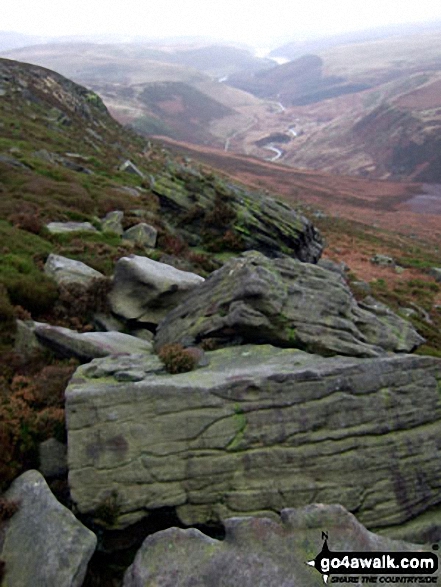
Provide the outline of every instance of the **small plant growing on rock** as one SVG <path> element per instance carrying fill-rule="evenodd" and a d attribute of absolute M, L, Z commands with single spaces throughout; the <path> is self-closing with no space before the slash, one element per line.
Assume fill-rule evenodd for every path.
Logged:
<path fill-rule="evenodd" d="M 193 370 L 197 364 L 197 359 L 194 354 L 190 350 L 186 349 L 180 344 L 176 343 L 177 344 L 169 344 L 165 345 L 159 350 L 158 355 L 160 359 L 163 363 L 167 371 L 172 374 L 184 373 Z"/>

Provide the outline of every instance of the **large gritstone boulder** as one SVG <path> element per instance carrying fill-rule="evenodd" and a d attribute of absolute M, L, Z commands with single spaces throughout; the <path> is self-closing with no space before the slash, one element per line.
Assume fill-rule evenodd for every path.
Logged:
<path fill-rule="evenodd" d="M 46 274 L 54 279 L 59 284 L 78 284 L 87 287 L 91 285 L 94 280 L 104 278 L 103 274 L 95 270 L 82 262 L 54 254 L 50 254 L 45 264 L 44 270 Z"/>
<path fill-rule="evenodd" d="M 203 278 L 193 273 L 179 270 L 169 265 L 154 261 L 146 257 L 131 255 L 122 258 L 116 263 L 113 287 L 109 297 L 113 312 L 124 319 L 152 324 L 156 324 L 163 319 L 167 312 L 178 304 L 187 292 L 204 282 Z"/>
<path fill-rule="evenodd" d="M 81 587 L 86 573 L 88 563 L 96 547 L 97 539 L 95 535 L 80 523 L 70 511 L 56 500 L 41 474 L 31 469 L 15 480 L 5 496 L 7 500 L 17 503 L 19 509 L 6 524 L 0 537 L 0 557 L 5 563 L 5 572 L 4 585 L 10 587 Z"/>
<path fill-rule="evenodd" d="M 95 511 L 113 493 L 117 493 L 119 527 L 129 525 L 159 507 L 175 507 L 178 516 L 187 525 L 221 520 L 235 515 L 274 514 L 285 508 L 302 506 L 315 501 L 341 504 L 356 514 L 367 527 L 385 527 L 402 523 L 441 502 L 441 397 L 439 392 L 441 360 L 432 357 L 396 355 L 370 359 L 318 356 L 291 349 L 245 345 L 206 353 L 209 366 L 175 376 L 165 372 L 157 356 L 97 359 L 77 370 L 66 391 L 69 481 L 72 497 L 82 513 Z"/>
<path fill-rule="evenodd" d="M 323 530 L 328 537 L 326 543 L 331 552 L 363 552 L 371 554 L 377 552 L 416 552 L 426 550 L 429 557 L 435 557 L 431 551 L 408 543 L 383 538 L 366 530 L 354 516 L 338 505 L 315 504 L 303 508 L 282 510 L 281 519 L 273 520 L 265 518 L 232 518 L 225 521 L 226 540 L 212 539 L 195 529 L 186 530 L 171 528 L 148 537 L 143 544 L 125 575 L 123 587 L 144 587 L 148 585 L 163 587 L 315 587 L 325 584 L 317 569 L 305 563 L 312 562 L 324 547 Z M 345 583 L 352 582 L 360 585 L 360 575 L 345 576 Z M 440 575 L 439 571 L 427 576 L 436 582 Z M 339 574 L 332 567 L 330 573 Z"/>
<path fill-rule="evenodd" d="M 367 357 L 379 356 L 386 351 L 409 352 L 423 342 L 410 323 L 397 316 L 385 306 L 371 299 L 364 303 L 357 303 L 341 274 L 316 265 L 304 263 L 288 258 L 269 259 L 260 253 L 250 252 L 228 262 L 211 276 L 168 315 L 159 326 L 155 342 L 157 348 L 170 343 L 197 344 L 207 339 L 214 339 L 218 346 L 246 343 L 269 343 L 276 346 L 297 348 L 324 355 L 338 354 Z"/>
<path fill-rule="evenodd" d="M 232 185 L 225 184 L 193 170 L 181 168 L 175 169 L 174 176 L 155 177 L 152 187 L 153 193 L 158 196 L 161 206 L 161 215 L 174 225 L 179 224 L 178 232 L 186 241 L 193 245 L 208 245 L 207 235 L 222 237 L 227 232 L 241 239 L 244 249 L 258 250 L 272 257 L 285 254 L 305 262 L 316 263 L 320 258 L 323 248 L 321 236 L 311 222 L 284 202 L 279 201 L 261 193 L 251 193 Z"/>

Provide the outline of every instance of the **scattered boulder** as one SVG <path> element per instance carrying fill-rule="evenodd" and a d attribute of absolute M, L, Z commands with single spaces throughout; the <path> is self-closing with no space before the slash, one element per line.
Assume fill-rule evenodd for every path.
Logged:
<path fill-rule="evenodd" d="M 2 154 L 0 156 L 0 163 L 14 167 L 20 169 L 30 169 L 30 167 L 19 160 L 13 157 Z"/>
<path fill-rule="evenodd" d="M 384 255 L 380 254 L 376 254 L 370 259 L 371 263 L 381 266 L 384 266 L 395 267 L 395 260 L 391 257 Z"/>
<path fill-rule="evenodd" d="M 318 571 L 305 563 L 313 560 L 323 549 L 322 531 L 326 530 L 329 550 L 336 552 L 412 552 L 424 550 L 419 546 L 382 537 L 367 531 L 352 514 L 339 505 L 312 504 L 302 508 L 283 510 L 280 517 L 275 520 L 264 518 L 233 518 L 225 521 L 225 540 L 212 539 L 193 528 L 187 530 L 171 528 L 149 536 L 144 542 L 133 563 L 125 573 L 123 587 L 144 587 L 149 584 L 158 587 L 225 587 L 253 587 L 257 586 L 274 587 L 316 587 L 324 582 Z M 433 576 L 436 580 L 440 575 L 439 569 Z"/>
<path fill-rule="evenodd" d="M 95 535 L 81 524 L 70 511 L 56 500 L 40 473 L 31 470 L 26 472 L 14 481 L 5 495 L 6 499 L 19 503 L 19 509 L 5 525 L 0 551 L 0 557 L 5 563 L 5 585 L 12 587 L 82 587 L 88 563 L 96 547 L 97 539 Z"/>
<path fill-rule="evenodd" d="M 24 357 L 30 357 L 35 353 L 43 350 L 46 348 L 37 338 L 35 332 L 35 322 L 32 320 L 23 321 L 18 319 L 16 321 L 16 331 L 14 345 L 14 351 L 20 354 Z"/>
<path fill-rule="evenodd" d="M 51 234 L 60 234 L 74 232 L 98 232 L 96 228 L 89 222 L 51 222 L 46 225 L 46 227 Z"/>
<path fill-rule="evenodd" d="M 119 166 L 119 171 L 127 172 L 128 173 L 139 176 L 139 177 L 144 178 L 145 176 L 133 162 L 129 160 L 127 160 Z"/>
<path fill-rule="evenodd" d="M 193 273 L 182 271 L 163 263 L 156 262 L 146 257 L 131 255 L 122 258 L 116 263 L 113 286 L 109 296 L 112 311 L 117 315 L 127 320 L 135 320 L 139 322 L 156 324 L 165 317 L 168 311 L 179 303 L 187 292 L 204 282 L 203 278 Z"/>
<path fill-rule="evenodd" d="M 35 334 L 39 342 L 60 356 L 69 358 L 73 357 L 78 359 L 82 362 L 87 362 L 97 357 L 103 357 L 114 354 L 119 355 L 126 355 L 152 352 L 152 344 L 144 340 L 119 332 L 91 332 L 81 333 L 65 328 L 42 323 L 35 323 Z"/>
<path fill-rule="evenodd" d="M 141 246 L 154 248 L 156 246 L 157 234 L 157 230 L 152 226 L 146 223 L 140 223 L 126 230 L 123 235 L 124 239 L 132 241 L 137 244 Z"/>
<path fill-rule="evenodd" d="M 39 444 L 39 470 L 45 478 L 57 477 L 63 475 L 67 472 L 67 446 L 54 438 L 50 438 Z"/>
<path fill-rule="evenodd" d="M 432 267 L 429 272 L 431 276 L 433 276 L 438 283 L 440 283 L 441 281 L 441 268 Z"/>
<path fill-rule="evenodd" d="M 79 261 L 67 258 L 66 257 L 54 254 L 50 254 L 45 264 L 44 269 L 45 273 L 59 284 L 71 284 L 73 283 L 82 285 L 86 287 L 90 285 L 94 279 L 102 278 L 105 276 L 98 271 Z"/>
<path fill-rule="evenodd" d="M 157 348 L 169 343 L 198 344 L 207 339 L 215 339 L 218 346 L 247 343 L 263 344 L 268 343 L 278 346 L 299 348 L 311 352 L 326 355 L 338 354 L 369 357 L 378 356 L 387 351 L 410 352 L 423 342 L 410 323 L 396 315 L 385 306 L 372 299 L 358 305 L 341 273 L 288 258 L 269 259 L 260 253 L 249 252 L 226 263 L 222 268 L 210 275 L 208 279 L 168 314 L 158 327 L 155 342 Z"/>
<path fill-rule="evenodd" d="M 371 359 L 317 356 L 293 349 L 279 349 L 266 345 L 252 345 L 207 352 L 209 366 L 173 376 L 165 372 L 157 356 L 100 358 L 77 369 L 66 391 L 69 479 L 72 498 L 82 514 L 95 511 L 113 489 L 117 493 L 120 510 L 117 525 L 124 528 L 159 507 L 174 507 L 183 524 L 191 525 L 219 521 L 235 515 L 273 515 L 285 508 L 303 506 L 314 500 L 342 504 L 370 529 L 401 524 L 441 502 L 440 458 L 441 410 L 441 359 L 412 355 L 394 355 Z M 136 383 L 119 382 L 123 372 L 136 373 Z"/>
<path fill-rule="evenodd" d="M 124 231 L 122 223 L 124 217 L 124 213 L 121 211 L 112 211 L 107 214 L 101 221 L 101 228 L 103 232 L 112 232 L 118 235 L 118 236 L 122 236 Z"/>

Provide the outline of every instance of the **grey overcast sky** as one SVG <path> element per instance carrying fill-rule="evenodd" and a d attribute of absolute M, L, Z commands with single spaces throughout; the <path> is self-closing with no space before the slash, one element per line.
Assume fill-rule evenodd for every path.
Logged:
<path fill-rule="evenodd" d="M 83 35 L 115 33 L 123 35 L 141 35 L 154 38 L 201 35 L 238 41 L 257 46 L 291 38 L 300 39 L 349 31 L 361 30 L 383 25 L 441 20 L 441 0 L 220 0 L 213 2 L 206 0 L 123 0 L 9 0 L 2 10 L 0 30 L 45 36 Z"/>

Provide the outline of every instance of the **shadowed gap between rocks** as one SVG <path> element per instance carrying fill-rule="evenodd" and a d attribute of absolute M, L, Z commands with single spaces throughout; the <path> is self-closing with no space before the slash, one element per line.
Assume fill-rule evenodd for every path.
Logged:
<path fill-rule="evenodd" d="M 161 531 L 173 528 L 187 529 L 191 527 L 196 529 L 211 538 L 221 541 L 225 539 L 225 528 L 223 524 L 199 524 L 192 526 L 185 525 L 179 520 L 174 507 L 163 507 L 153 511 L 144 519 L 123 530 L 112 530 L 106 529 L 101 524 L 97 524 L 90 516 L 78 516 L 82 523 L 94 532 L 98 538 L 98 546 L 89 563 L 87 573 L 82 587 L 121 587 L 125 570 L 133 563 L 134 558 L 147 537 Z"/>

